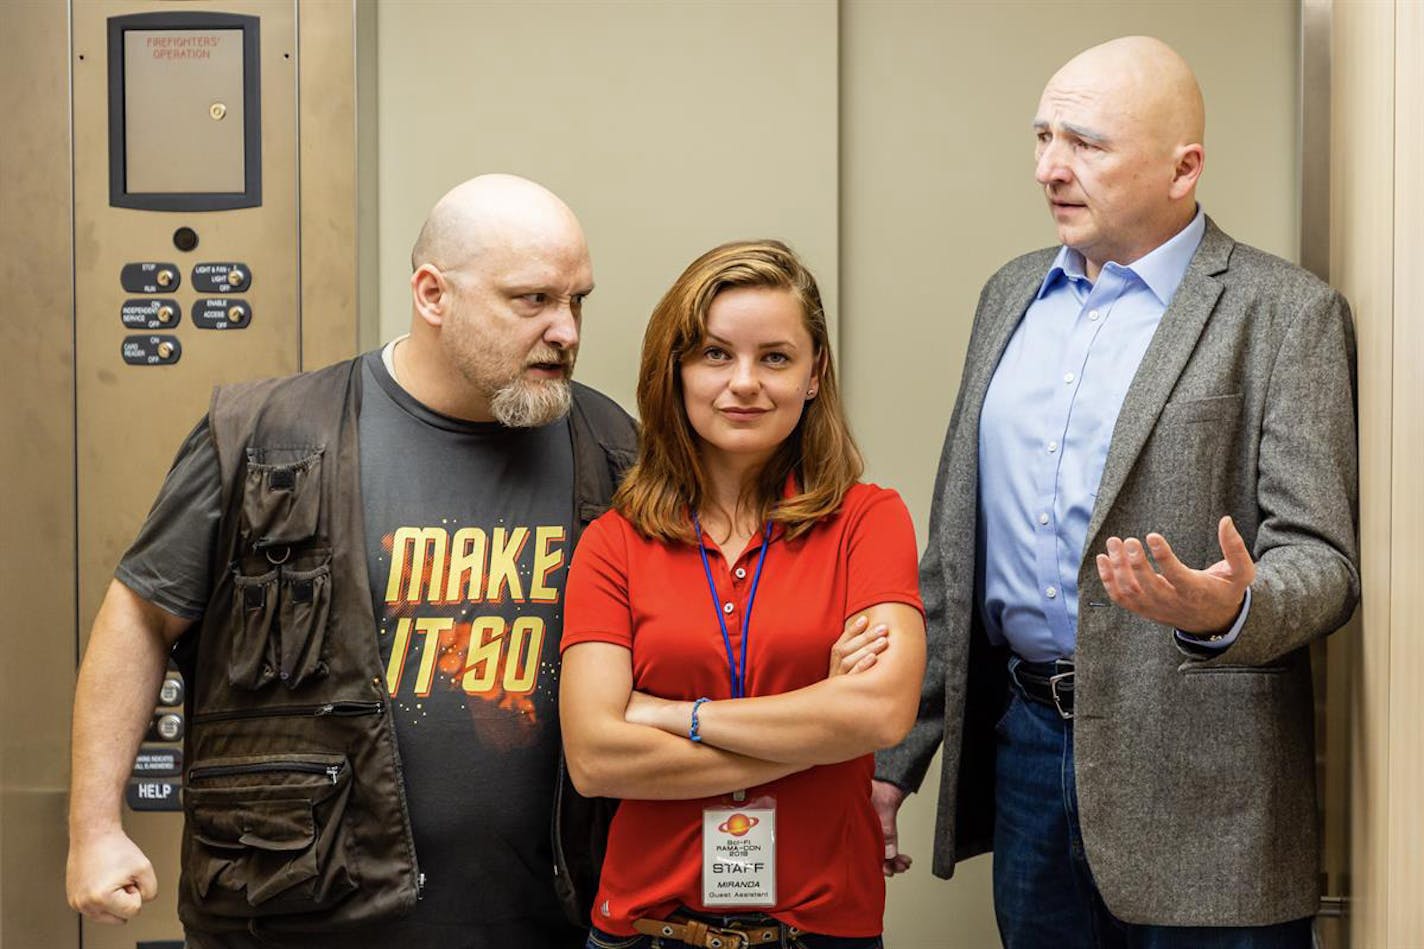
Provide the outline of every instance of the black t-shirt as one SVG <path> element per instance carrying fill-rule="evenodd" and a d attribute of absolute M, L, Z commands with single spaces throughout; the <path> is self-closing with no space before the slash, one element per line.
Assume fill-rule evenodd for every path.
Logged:
<path fill-rule="evenodd" d="M 415 401 L 394 381 L 376 351 L 363 357 L 363 396 L 359 424 L 361 479 L 368 567 L 381 657 L 387 673 L 418 860 L 426 881 L 421 900 L 409 917 L 377 931 L 343 935 L 342 946 L 398 946 L 402 949 L 482 949 L 499 946 L 582 946 L 582 933 L 565 923 L 552 888 L 551 816 L 558 750 L 557 705 L 558 649 L 572 518 L 572 448 L 566 419 L 534 430 L 446 418 Z M 204 421 L 188 438 L 139 537 L 118 568 L 117 577 L 136 593 L 179 615 L 197 619 L 209 598 L 208 562 L 220 515 L 217 458 Z"/>

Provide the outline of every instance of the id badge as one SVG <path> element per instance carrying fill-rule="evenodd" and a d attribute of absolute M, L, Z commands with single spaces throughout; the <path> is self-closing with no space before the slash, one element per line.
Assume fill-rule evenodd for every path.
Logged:
<path fill-rule="evenodd" d="M 773 907 L 776 903 L 776 867 L 775 800 L 762 798 L 739 806 L 705 808 L 703 814 L 702 904 L 706 907 Z"/>

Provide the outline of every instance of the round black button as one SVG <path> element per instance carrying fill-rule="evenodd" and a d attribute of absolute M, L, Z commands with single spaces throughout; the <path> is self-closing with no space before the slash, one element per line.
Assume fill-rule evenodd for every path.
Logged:
<path fill-rule="evenodd" d="M 191 251 L 197 246 L 199 241 L 197 233 L 191 228 L 186 226 L 176 229 L 173 235 L 173 242 L 176 248 L 185 252 Z"/>

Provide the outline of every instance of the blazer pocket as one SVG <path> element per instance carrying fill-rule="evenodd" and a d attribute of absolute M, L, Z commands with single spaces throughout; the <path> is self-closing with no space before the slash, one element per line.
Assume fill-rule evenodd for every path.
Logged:
<path fill-rule="evenodd" d="M 1215 527 L 1223 497 L 1227 497 L 1240 447 L 1240 434 L 1247 422 L 1242 417 L 1244 396 L 1239 392 L 1204 398 L 1169 402 L 1164 406 L 1148 442 L 1138 460 L 1135 483 L 1139 486 L 1139 515 L 1151 511 L 1154 520 L 1149 529 L 1158 530 L 1170 539 L 1179 558 L 1188 563 L 1205 564 L 1219 559 Z"/>
<path fill-rule="evenodd" d="M 1232 418 L 1239 415 L 1244 399 L 1243 393 L 1238 392 L 1186 400 L 1169 401 L 1164 407 L 1159 420 L 1159 425 L 1176 423 L 1191 424 Z"/>
<path fill-rule="evenodd" d="M 1197 676 L 1224 675 L 1280 675 L 1286 672 L 1290 666 L 1283 664 L 1273 664 L 1262 666 L 1226 665 L 1205 666 L 1194 664 L 1190 664 L 1178 669 L 1182 675 Z"/>

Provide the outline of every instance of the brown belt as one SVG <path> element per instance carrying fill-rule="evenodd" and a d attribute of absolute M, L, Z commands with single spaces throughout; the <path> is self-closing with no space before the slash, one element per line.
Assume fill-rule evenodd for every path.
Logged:
<path fill-rule="evenodd" d="M 717 927 L 701 921 L 675 915 L 666 920 L 640 918 L 633 921 L 633 928 L 641 934 L 681 942 L 687 945 L 704 949 L 735 949 L 781 942 L 783 938 L 794 938 L 802 933 L 798 928 L 771 921 L 766 924 L 736 924 L 726 927 Z"/>

